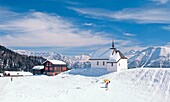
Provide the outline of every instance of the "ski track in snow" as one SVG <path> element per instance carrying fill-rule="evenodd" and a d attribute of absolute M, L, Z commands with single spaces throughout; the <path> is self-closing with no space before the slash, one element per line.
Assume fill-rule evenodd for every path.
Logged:
<path fill-rule="evenodd" d="M 14 78 L 13 82 L 10 81 L 10 77 L 4 78 L 0 78 L 0 89 L 1 87 L 0 96 L 1 102 L 12 102 L 10 101 L 19 102 L 54 102 L 52 101 L 61 102 L 98 102 L 154 102 L 170 102 L 170 69 L 165 69 L 140 68 L 136 69 L 131 69 L 127 71 L 117 72 L 104 75 L 98 77 L 94 77 L 79 75 L 72 75 L 67 72 L 52 77 L 44 76 L 19 77 Z M 103 80 L 103 79 L 107 78 L 111 80 L 108 91 L 105 90 Z"/>
<path fill-rule="evenodd" d="M 142 72 L 143 73 L 139 74 L 141 76 L 137 77 L 137 78 L 131 86 L 132 88 L 144 77 L 149 70 L 149 69 L 145 70 L 141 70 Z"/>
<path fill-rule="evenodd" d="M 150 89 L 153 85 L 156 78 L 156 76 L 159 72 L 159 70 L 154 71 L 153 69 L 154 73 L 152 76 L 152 80 L 148 88 L 150 91 Z"/>
<path fill-rule="evenodd" d="M 170 92 L 170 81 L 169 81 L 167 90 L 165 91 L 166 95 L 165 100 L 166 98 L 165 102 L 169 101 L 168 100 L 168 96 Z"/>
<path fill-rule="evenodd" d="M 157 78 L 161 80 L 158 80 L 157 86 L 156 87 L 151 96 L 152 97 L 156 94 L 161 87 L 163 80 L 165 77 L 165 71 L 162 71 L 160 70 L 156 77 Z"/>

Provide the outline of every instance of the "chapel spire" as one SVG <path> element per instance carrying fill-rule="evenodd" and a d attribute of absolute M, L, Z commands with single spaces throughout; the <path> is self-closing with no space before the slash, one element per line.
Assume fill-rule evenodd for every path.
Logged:
<path fill-rule="evenodd" d="M 114 39 L 112 39 L 112 48 L 115 48 L 114 43 Z"/>

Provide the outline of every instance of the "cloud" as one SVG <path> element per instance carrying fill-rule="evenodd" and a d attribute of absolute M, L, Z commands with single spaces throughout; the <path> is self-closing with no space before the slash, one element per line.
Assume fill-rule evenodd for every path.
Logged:
<path fill-rule="evenodd" d="M 0 34 L 0 39 L 2 39 L 0 43 L 7 46 L 25 46 L 34 47 L 49 46 L 68 47 L 73 47 L 86 46 L 99 45 L 106 44 L 110 43 L 107 37 L 103 33 L 90 31 L 90 30 L 87 31 L 79 29 L 79 28 L 70 22 L 58 16 L 54 15 L 52 15 L 40 12 L 30 12 L 32 13 L 28 13 L 23 16 L 19 17 L 16 19 L 8 20 L 3 23 L 0 24 L 0 30 L 4 32 L 6 32 L 9 34 L 1 35 Z"/>
<path fill-rule="evenodd" d="M 169 47 L 170 47 L 170 42 L 169 42 L 164 46 Z"/>
<path fill-rule="evenodd" d="M 152 0 L 150 1 L 158 2 L 162 4 L 165 4 L 169 2 L 169 0 Z"/>
<path fill-rule="evenodd" d="M 135 36 L 135 34 L 127 33 L 125 31 L 124 35 L 127 36 L 131 37 Z"/>
<path fill-rule="evenodd" d="M 103 17 L 107 17 L 108 18 L 109 17 L 109 13 L 112 13 L 110 11 L 102 9 L 96 8 L 79 8 L 69 7 L 67 8 L 75 11 L 81 14 L 83 14 L 87 16 L 85 17 L 90 17 L 98 19 L 103 19 Z"/>
<path fill-rule="evenodd" d="M 93 23 L 85 23 L 82 25 L 89 26 L 93 26 Z"/>
<path fill-rule="evenodd" d="M 138 9 L 125 9 L 123 10 L 112 14 L 111 17 L 118 20 L 131 20 L 138 23 L 170 23 L 170 11 L 166 9 L 157 9 L 159 8 L 153 9 L 142 9 L 136 8 Z"/>
<path fill-rule="evenodd" d="M 110 11 L 102 9 L 86 8 L 69 8 L 79 13 L 87 15 L 87 17 L 91 17 L 97 19 L 114 20 L 125 21 L 129 21 L 139 23 L 160 23 L 169 24 L 170 22 L 170 12 L 168 8 L 128 8 L 118 11 Z"/>
<path fill-rule="evenodd" d="M 0 21 L 3 22 L 5 20 L 10 20 L 11 18 L 15 18 L 19 16 L 19 14 L 15 12 L 10 11 L 6 8 L 4 8 L 0 7 Z"/>
<path fill-rule="evenodd" d="M 139 46 L 141 45 L 141 42 L 133 40 L 115 40 L 116 44 L 116 48 L 124 53 L 126 53 L 128 51 L 133 50 L 131 49 L 136 50 L 140 50 L 146 48 L 146 47 Z"/>
<path fill-rule="evenodd" d="M 168 26 L 166 26 L 162 27 L 162 29 L 170 31 L 170 25 Z"/>

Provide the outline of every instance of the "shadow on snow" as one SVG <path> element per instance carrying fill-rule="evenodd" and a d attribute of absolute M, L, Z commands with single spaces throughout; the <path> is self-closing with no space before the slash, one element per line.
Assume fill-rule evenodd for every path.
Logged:
<path fill-rule="evenodd" d="M 69 74 L 78 75 L 86 76 L 93 77 L 98 77 L 109 73 L 111 73 L 106 70 L 107 69 L 101 68 L 84 68 L 82 69 L 74 69 L 70 70 Z"/>

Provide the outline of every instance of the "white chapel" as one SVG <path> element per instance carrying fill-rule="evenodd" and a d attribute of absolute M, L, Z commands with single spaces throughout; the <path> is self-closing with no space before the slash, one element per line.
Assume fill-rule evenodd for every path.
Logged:
<path fill-rule="evenodd" d="M 115 48 L 114 43 L 113 41 L 112 44 L 112 48 L 102 49 L 100 49 L 93 53 L 92 57 L 90 59 L 91 64 L 91 68 L 106 68 L 108 72 L 109 71 L 116 72 L 123 70 L 127 70 L 128 68 L 127 59 L 120 51 Z"/>

